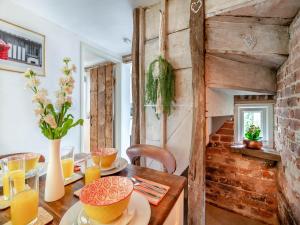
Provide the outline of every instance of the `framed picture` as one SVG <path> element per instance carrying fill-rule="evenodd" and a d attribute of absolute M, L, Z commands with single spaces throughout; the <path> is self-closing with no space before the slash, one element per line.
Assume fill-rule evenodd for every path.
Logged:
<path fill-rule="evenodd" d="M 38 75 L 45 76 L 45 36 L 36 32 L 30 30 L 0 19 L 0 70 L 10 71 L 23 73 L 29 68 L 33 69 Z"/>

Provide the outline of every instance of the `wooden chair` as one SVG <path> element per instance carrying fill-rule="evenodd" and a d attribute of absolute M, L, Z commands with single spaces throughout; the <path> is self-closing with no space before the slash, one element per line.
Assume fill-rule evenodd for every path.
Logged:
<path fill-rule="evenodd" d="M 28 153 L 26 152 L 22 153 L 15 153 L 3 155 L 0 155 L 0 160 L 7 157 L 12 156 L 23 154 L 24 154 Z M 39 160 L 39 162 L 45 162 L 45 158 L 41 153 Z"/>
<path fill-rule="evenodd" d="M 140 158 L 143 157 L 150 158 L 155 160 L 161 163 L 165 168 L 169 174 L 173 174 L 176 169 L 176 161 L 172 153 L 168 151 L 167 150 L 156 146 L 150 145 L 141 144 L 137 144 L 132 146 L 127 149 L 127 154 L 130 159 L 131 163 L 135 165 L 140 165 Z"/>

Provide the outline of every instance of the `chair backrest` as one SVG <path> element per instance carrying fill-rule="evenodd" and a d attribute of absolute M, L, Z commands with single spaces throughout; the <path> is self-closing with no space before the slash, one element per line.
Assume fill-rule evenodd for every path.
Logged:
<path fill-rule="evenodd" d="M 138 144 L 132 146 L 127 149 L 127 154 L 130 159 L 132 164 L 136 165 L 139 163 L 140 157 L 144 157 L 153 159 L 161 163 L 166 169 L 169 174 L 173 174 L 176 169 L 176 162 L 175 158 L 172 153 L 168 151 L 165 149 L 155 146 L 151 145 Z"/>
<path fill-rule="evenodd" d="M 25 153 L 15 153 L 3 155 L 0 155 L 0 159 L 6 158 L 6 157 L 18 155 L 22 154 L 26 154 L 28 152 L 23 152 Z M 40 155 L 39 162 L 45 162 L 45 157 L 42 155 Z"/>

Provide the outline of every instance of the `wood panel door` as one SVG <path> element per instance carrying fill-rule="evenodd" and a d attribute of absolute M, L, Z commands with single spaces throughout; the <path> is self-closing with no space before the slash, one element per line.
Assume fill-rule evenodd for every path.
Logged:
<path fill-rule="evenodd" d="M 90 147 L 91 151 L 103 147 L 113 147 L 114 140 L 113 137 L 113 100 L 113 96 L 114 75 L 113 77 L 114 69 L 114 63 L 107 63 L 95 68 L 90 69 Z"/>

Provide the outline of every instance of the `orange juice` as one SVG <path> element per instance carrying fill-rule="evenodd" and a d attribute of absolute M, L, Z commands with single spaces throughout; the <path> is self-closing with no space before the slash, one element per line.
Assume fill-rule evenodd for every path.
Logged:
<path fill-rule="evenodd" d="M 14 170 L 16 171 L 12 171 L 4 175 L 2 179 L 3 187 L 3 194 L 6 199 L 10 197 L 10 186 L 9 179 L 10 175 L 14 183 L 14 189 L 16 193 L 20 192 L 24 190 L 25 190 L 25 172 L 21 170 Z"/>
<path fill-rule="evenodd" d="M 92 159 L 94 164 L 96 165 L 100 165 L 100 156 L 98 155 L 92 155 Z"/>
<path fill-rule="evenodd" d="M 14 183 L 14 188 L 16 193 L 18 193 L 25 190 L 25 172 L 22 170 L 14 170 L 16 171 L 12 171 L 9 173 Z"/>
<path fill-rule="evenodd" d="M 87 168 L 86 167 L 85 174 L 85 184 L 88 184 L 99 178 L 100 178 L 101 175 L 100 168 L 96 166 L 91 167 Z"/>
<path fill-rule="evenodd" d="M 8 167 L 9 171 L 18 170 L 22 168 L 22 161 L 20 160 L 13 160 L 8 162 Z"/>
<path fill-rule="evenodd" d="M 71 158 L 67 158 L 69 159 L 63 159 L 62 162 L 63 174 L 65 179 L 68 178 L 69 178 L 73 175 L 74 167 L 74 160 Z"/>
<path fill-rule="evenodd" d="M 2 177 L 3 190 L 3 194 L 5 198 L 5 199 L 9 199 L 10 195 L 10 191 L 9 180 L 9 176 L 10 175 L 6 174 Z"/>
<path fill-rule="evenodd" d="M 32 157 L 25 160 L 25 171 L 27 172 L 37 167 L 39 157 L 35 156 L 37 157 Z"/>
<path fill-rule="evenodd" d="M 11 204 L 11 219 L 12 225 L 26 225 L 32 222 L 36 219 L 37 219 L 38 213 L 38 192 L 34 190 L 30 189 L 30 190 L 25 191 L 18 194 L 12 199 Z"/>

